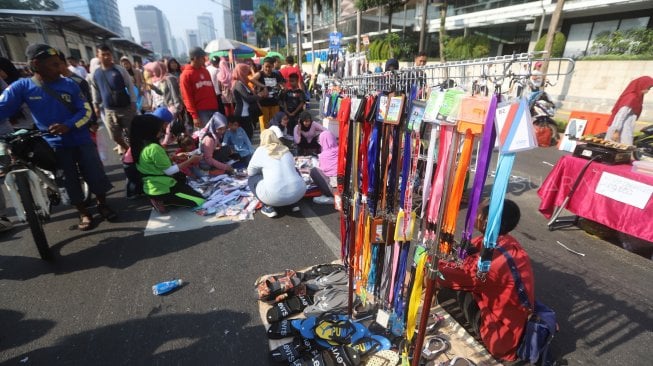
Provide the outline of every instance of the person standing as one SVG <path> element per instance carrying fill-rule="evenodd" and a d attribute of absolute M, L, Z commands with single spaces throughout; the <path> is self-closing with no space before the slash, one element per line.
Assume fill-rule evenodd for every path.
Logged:
<path fill-rule="evenodd" d="M 245 131 L 251 141 L 254 131 L 254 119 L 260 115 L 260 110 L 258 107 L 259 100 L 267 95 L 267 91 L 265 90 L 257 94 L 248 86 L 251 69 L 247 64 L 239 64 L 234 68 L 233 75 L 233 84 L 232 89 L 236 105 L 234 113 L 234 116 L 239 119 L 240 125 Z"/>
<path fill-rule="evenodd" d="M 296 74 L 290 74 L 289 80 L 291 87 L 286 89 L 281 93 L 280 98 L 281 109 L 288 116 L 290 129 L 292 131 L 297 124 L 298 116 L 304 109 L 306 101 L 306 96 L 299 86 L 299 76 Z"/>
<path fill-rule="evenodd" d="M 93 102 L 96 116 L 100 116 L 100 108 L 104 109 L 104 120 L 111 139 L 119 145 L 118 152 L 122 154 L 129 148 L 129 144 L 125 138 L 129 133 L 131 122 L 136 113 L 136 101 L 137 97 L 129 73 L 121 66 L 114 64 L 113 53 L 110 47 L 106 45 L 100 45 L 98 48 L 100 63 L 100 67 L 93 72 L 91 79 Z"/>
<path fill-rule="evenodd" d="M 78 229 L 83 231 L 91 229 L 93 224 L 93 217 L 88 211 L 84 202 L 79 174 L 88 184 L 91 191 L 96 197 L 98 212 L 109 222 L 117 220 L 117 215 L 106 203 L 106 193 L 113 187 L 104 171 L 103 166 L 89 132 L 88 125 L 92 109 L 85 99 L 76 83 L 70 79 L 61 77 L 61 70 L 64 66 L 57 50 L 46 44 L 34 44 L 27 47 L 26 56 L 35 75 L 31 78 L 23 78 L 10 85 L 0 96 L 0 120 L 8 117 L 17 111 L 24 102 L 31 110 L 37 129 L 47 133 L 44 138 L 54 151 L 58 169 L 63 172 L 63 184 L 70 198 L 71 204 L 75 206 L 80 217 Z"/>
<path fill-rule="evenodd" d="M 214 113 L 218 111 L 218 105 L 213 84 L 211 80 L 211 76 L 205 66 L 205 61 L 206 53 L 201 47 L 195 47 L 189 51 L 190 63 L 182 71 L 180 79 L 180 87 L 185 107 L 190 114 L 195 128 L 199 128 L 206 124 L 210 120 Z"/>
<path fill-rule="evenodd" d="M 633 137 L 636 121 L 643 109 L 643 100 L 645 95 L 653 85 L 653 78 L 646 76 L 642 76 L 631 81 L 622 93 L 613 107 L 608 122 L 609 127 L 606 133 L 606 139 L 628 145 L 633 145 Z"/>
<path fill-rule="evenodd" d="M 235 105 L 234 107 L 234 99 L 232 89 L 232 84 L 233 80 L 232 71 L 226 59 L 223 58 L 219 63 L 219 70 L 217 76 L 221 89 L 222 103 L 224 107 L 226 117 L 232 117 L 234 114 Z"/>
<path fill-rule="evenodd" d="M 290 75 L 294 73 L 299 76 L 299 84 L 301 89 L 305 91 L 305 87 L 303 81 L 301 77 L 302 71 L 299 65 L 295 65 L 293 56 L 286 56 L 286 65 L 280 69 L 279 73 L 280 72 L 282 76 L 286 81 L 286 89 L 291 87 L 289 80 Z"/>
<path fill-rule="evenodd" d="M 69 65 L 67 68 L 72 72 L 85 79 L 88 73 L 84 67 L 80 65 L 79 64 L 78 60 L 74 57 L 73 58 L 72 56 L 67 58 L 67 60 Z"/>
<path fill-rule="evenodd" d="M 128 57 L 124 56 L 120 60 L 120 64 L 125 68 L 130 76 L 130 80 L 131 79 L 138 92 L 138 95 L 141 95 L 142 93 L 144 81 L 143 73 L 141 69 L 138 69 L 132 66 L 132 64 Z"/>
<path fill-rule="evenodd" d="M 274 70 L 274 57 L 266 57 L 263 61 L 262 70 L 256 74 L 254 78 L 263 84 L 264 84 L 267 91 L 267 97 L 262 98 L 259 103 L 260 103 L 262 115 L 259 118 L 260 132 L 269 127 L 269 124 L 272 118 L 279 110 L 279 93 L 282 92 L 284 80 L 280 73 Z"/>
<path fill-rule="evenodd" d="M 222 86 L 218 77 L 218 73 L 220 72 L 219 64 L 220 64 L 220 56 L 213 56 L 210 61 L 210 65 L 206 67 L 210 74 L 216 96 L 217 101 L 218 105 L 218 110 L 221 114 L 226 115 L 224 106 L 222 100 Z"/>

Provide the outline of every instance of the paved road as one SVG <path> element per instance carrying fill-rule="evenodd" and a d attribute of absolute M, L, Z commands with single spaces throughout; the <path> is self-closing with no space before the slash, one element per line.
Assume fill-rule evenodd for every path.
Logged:
<path fill-rule="evenodd" d="M 121 167 L 114 156 L 106 168 L 116 187 L 109 197 L 122 216 L 119 223 L 100 222 L 96 229 L 83 233 L 69 228 L 77 223 L 73 210 L 59 209 L 45 229 L 57 258 L 52 265 L 39 260 L 27 227 L 23 224 L 0 237 L 0 365 L 267 365 L 267 345 L 252 286 L 257 276 L 289 268 L 300 268 L 337 259 L 338 216 L 332 208 L 304 201 L 300 213 L 284 213 L 274 220 L 259 215 L 251 222 L 209 227 L 188 232 L 144 237 L 143 231 L 149 215 L 147 201 L 125 201 Z M 650 363 L 650 346 L 653 342 L 652 289 L 653 262 L 592 237 L 577 229 L 548 232 L 544 218 L 537 213 L 536 189 L 551 168 L 541 161 L 554 163 L 561 154 L 551 148 L 520 153 L 513 174 L 526 179 L 511 183 L 509 195 L 522 207 L 522 221 L 515 233 L 530 253 L 536 273 L 537 296 L 558 311 L 561 331 L 554 346 L 571 365 L 600 364 L 643 365 Z M 183 278 L 188 284 L 169 296 L 152 296 L 151 285 L 170 278 Z M 568 252 L 556 244 L 556 239 L 587 255 L 583 257 Z"/>

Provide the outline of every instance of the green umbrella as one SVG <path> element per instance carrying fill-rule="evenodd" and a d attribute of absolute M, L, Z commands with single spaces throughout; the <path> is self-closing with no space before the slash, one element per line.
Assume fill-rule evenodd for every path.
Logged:
<path fill-rule="evenodd" d="M 266 57 L 278 57 L 283 60 L 285 59 L 285 56 L 278 52 L 274 51 L 271 51 L 266 54 Z"/>
<path fill-rule="evenodd" d="M 243 59 L 252 58 L 256 55 L 253 52 L 249 53 L 240 53 L 234 52 L 234 57 L 236 58 Z M 229 51 L 218 51 L 210 53 L 210 58 L 213 58 L 214 56 L 225 57 L 229 57 Z"/>

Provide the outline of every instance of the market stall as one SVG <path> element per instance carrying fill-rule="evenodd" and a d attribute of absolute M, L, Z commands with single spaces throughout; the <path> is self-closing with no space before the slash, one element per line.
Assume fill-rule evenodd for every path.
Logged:
<path fill-rule="evenodd" d="M 539 207 L 540 212 L 549 219 L 568 196 L 569 198 L 565 208 L 576 215 L 600 223 L 618 231 L 649 241 L 653 242 L 653 227 L 649 224 L 653 213 L 653 202 L 650 198 L 653 191 L 653 175 L 634 172 L 631 164 L 610 165 L 598 162 L 591 162 L 584 174 L 574 193 L 570 195 L 571 188 L 588 160 L 572 156 L 564 156 L 556 164 L 539 189 L 538 194 L 542 201 Z"/>
<path fill-rule="evenodd" d="M 478 351 L 478 342 L 458 339 L 450 328 L 436 325 L 448 318 L 433 301 L 441 266 L 459 269 L 471 254 L 474 225 L 493 154 L 498 154 L 498 164 L 492 187 L 487 226 L 482 237 L 477 276 L 482 278 L 490 272 L 492 253 L 497 244 L 505 194 L 516 153 L 537 147 L 526 98 L 509 98 L 500 88 L 516 75 L 521 75 L 534 62 L 532 53 L 515 55 L 413 68 L 380 74 L 366 74 L 332 81 L 320 108 L 323 115 L 338 123 L 339 148 L 336 205 L 340 211 L 341 267 L 320 267 L 265 276 L 257 284 L 262 316 L 272 339 L 284 338 L 287 342 L 271 344 L 271 358 L 280 364 L 395 365 L 402 357 L 404 364 L 420 365 L 427 361 L 434 365 L 444 361 L 471 364 L 492 364 L 497 361 Z M 464 227 L 456 227 L 464 191 L 470 190 Z M 573 71 L 573 61 L 557 59 L 563 72 L 559 76 Z M 325 268 L 324 274 L 314 268 Z"/>

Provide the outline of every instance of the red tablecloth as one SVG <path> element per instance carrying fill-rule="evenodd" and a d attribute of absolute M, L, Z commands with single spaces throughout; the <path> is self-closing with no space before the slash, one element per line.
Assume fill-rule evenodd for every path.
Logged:
<path fill-rule="evenodd" d="M 566 206 L 567 210 L 581 217 L 595 221 L 621 232 L 649 241 L 653 242 L 653 199 L 649 199 L 643 210 L 596 193 L 595 190 L 603 172 L 607 172 L 636 181 L 653 186 L 653 176 L 636 173 L 631 171 L 632 165 L 606 165 L 593 161 L 586 171 L 577 189 Z M 572 187 L 582 168 L 588 160 L 565 155 L 557 163 L 547 177 L 538 191 L 541 201 L 539 210 L 547 219 L 551 217 L 556 207 L 560 206 Z"/>

